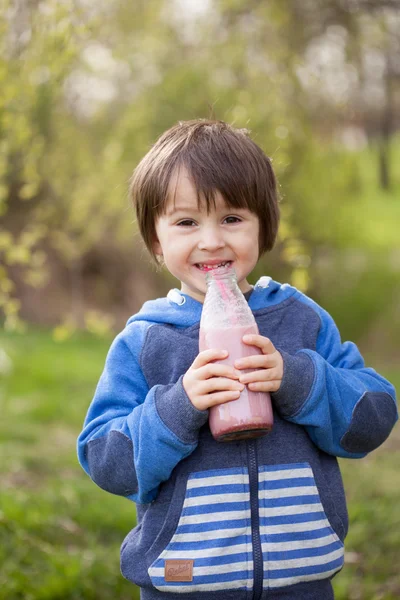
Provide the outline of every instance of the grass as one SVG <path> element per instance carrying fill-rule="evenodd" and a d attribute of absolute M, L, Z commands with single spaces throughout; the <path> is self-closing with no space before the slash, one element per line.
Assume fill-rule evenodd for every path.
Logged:
<path fill-rule="evenodd" d="M 48 333 L 36 331 L 23 336 L 9 335 L 0 337 L 0 345 L 12 360 L 13 368 L 9 376 L 3 376 L 0 386 L 0 404 L 1 408 L 0 431 L 2 459 L 0 463 L 1 488 L 0 495 L 0 598 L 7 600 L 72 600 L 89 599 L 98 600 L 114 598 L 132 600 L 139 597 L 136 589 L 119 574 L 119 547 L 124 537 L 135 523 L 134 506 L 126 500 L 104 493 L 94 485 L 77 464 L 75 442 L 110 343 L 83 334 L 61 344 L 54 342 Z"/>
<path fill-rule="evenodd" d="M 113 597 L 122 600 L 138 600 L 138 590 L 119 574 L 119 547 L 124 537 L 134 524 L 134 506 L 129 502 L 99 490 L 83 472 L 76 461 L 75 442 L 102 367 L 110 340 L 100 340 L 85 334 L 79 334 L 61 344 L 54 341 L 48 332 L 32 331 L 23 335 L 1 334 L 0 347 L 5 349 L 12 362 L 12 372 L 0 374 L 0 428 L 1 450 L 0 473 L 0 600 L 108 600 Z M 350 514 L 350 531 L 346 546 L 346 567 L 334 581 L 337 600 L 393 600 L 400 597 L 400 515 L 398 508 L 400 498 L 398 468 L 400 457 L 400 429 L 396 428 L 388 442 L 377 451 L 361 461 L 341 461 Z M 400 373 L 383 372 L 400 388 Z"/>

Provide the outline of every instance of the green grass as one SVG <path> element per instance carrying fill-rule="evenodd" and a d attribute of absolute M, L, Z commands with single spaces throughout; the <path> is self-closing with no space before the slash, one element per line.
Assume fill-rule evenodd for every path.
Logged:
<path fill-rule="evenodd" d="M 110 340 L 100 340 L 81 333 L 61 344 L 54 342 L 48 332 L 31 331 L 25 335 L 1 334 L 0 347 L 5 349 L 13 364 L 12 373 L 0 375 L 0 449 L 1 453 L 0 470 L 0 600 L 23 600 L 137 600 L 138 590 L 119 574 L 119 546 L 135 522 L 134 506 L 129 502 L 99 490 L 82 471 L 76 460 L 75 442 L 103 365 Z M 346 546 L 346 567 L 334 581 L 338 600 L 393 600 L 400 597 L 400 520 L 398 507 L 400 498 L 398 468 L 400 457 L 400 431 L 398 427 L 388 442 L 380 449 L 362 461 L 342 461 L 345 486 L 349 501 L 350 531 Z M 400 388 L 400 373 L 386 373 L 390 377 Z"/>
<path fill-rule="evenodd" d="M 61 344 L 54 342 L 48 333 L 37 331 L 22 335 L 1 335 L 0 344 L 12 360 L 13 368 L 10 374 L 1 378 L 0 389 L 1 488 L 0 495 L 0 598 L 6 600 L 51 600 L 110 599 L 133 600 L 139 597 L 137 589 L 119 574 L 119 547 L 124 537 L 135 523 L 134 505 L 126 500 L 103 492 L 94 485 L 81 469 L 76 460 L 75 443 L 102 367 L 109 343 L 83 334 Z"/>

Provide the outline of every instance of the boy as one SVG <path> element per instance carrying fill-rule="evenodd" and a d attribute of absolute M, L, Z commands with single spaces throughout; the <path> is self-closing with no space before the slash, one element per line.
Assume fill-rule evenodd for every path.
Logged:
<path fill-rule="evenodd" d="M 343 567 L 343 543 L 348 525 L 345 498 L 336 456 L 359 458 L 380 445 L 387 437 L 397 419 L 394 387 L 364 363 L 354 343 L 342 342 L 332 318 L 313 301 L 289 285 L 281 285 L 264 276 L 254 288 L 246 281 L 260 255 L 274 246 L 279 217 L 276 182 L 269 159 L 243 130 L 237 130 L 222 122 L 198 120 L 180 123 L 163 134 L 137 167 L 132 178 L 131 191 L 141 233 L 151 254 L 182 282 L 180 290 L 171 290 L 166 298 L 147 302 L 114 340 L 77 446 L 83 468 L 102 489 L 132 499 L 137 505 L 138 526 L 128 534 L 121 548 L 121 573 L 141 588 L 141 599 L 265 599 L 328 600 L 333 597 L 331 578 Z M 260 348 L 263 352 L 229 366 L 217 363 L 228 354 L 217 350 L 198 351 L 199 322 L 206 289 L 205 273 L 221 263 L 231 263 L 259 326 L 260 335 L 245 337 L 244 342 Z M 274 406 L 274 427 L 269 435 L 253 440 L 219 443 L 212 438 L 208 425 L 208 408 L 237 398 L 244 387 L 271 392 Z"/>

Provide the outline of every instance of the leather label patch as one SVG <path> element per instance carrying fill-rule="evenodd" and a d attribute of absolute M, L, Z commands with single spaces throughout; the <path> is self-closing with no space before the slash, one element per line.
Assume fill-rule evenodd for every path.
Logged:
<path fill-rule="evenodd" d="M 193 568 L 194 560 L 186 560 L 170 559 L 165 561 L 165 582 L 191 582 L 193 579 Z"/>

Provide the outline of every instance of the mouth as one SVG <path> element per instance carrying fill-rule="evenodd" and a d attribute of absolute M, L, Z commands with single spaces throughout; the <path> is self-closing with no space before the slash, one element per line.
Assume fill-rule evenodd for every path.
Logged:
<path fill-rule="evenodd" d="M 204 272 L 207 272 L 225 267 L 229 267 L 231 266 L 233 261 L 220 261 L 222 262 L 214 263 L 196 263 L 195 266 L 200 270 Z"/>

